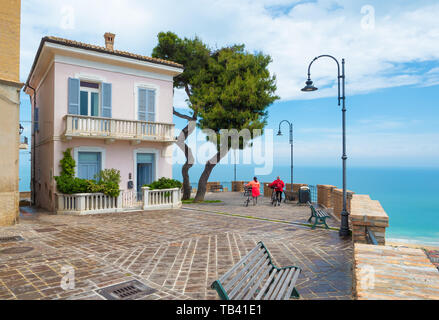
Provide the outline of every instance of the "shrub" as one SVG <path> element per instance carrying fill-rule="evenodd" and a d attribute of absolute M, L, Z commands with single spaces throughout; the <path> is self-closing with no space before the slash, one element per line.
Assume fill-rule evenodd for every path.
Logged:
<path fill-rule="evenodd" d="M 153 183 L 149 185 L 144 185 L 150 188 L 152 190 L 170 189 L 175 188 L 180 188 L 182 187 L 182 183 L 180 181 L 163 177 L 158 180 L 159 181 L 154 181 Z"/>
<path fill-rule="evenodd" d="M 75 171 L 76 163 L 71 154 L 71 149 L 67 149 L 63 154 L 64 156 L 60 162 L 61 172 L 60 176 L 55 177 L 58 192 L 65 194 L 88 193 L 103 193 L 112 197 L 118 197 L 120 193 L 119 186 L 121 179 L 119 170 L 113 169 L 107 169 L 102 171 L 95 176 L 96 181 L 83 179 L 75 177 Z"/>
<path fill-rule="evenodd" d="M 61 175 L 55 177 L 58 192 L 65 194 L 85 193 L 89 192 L 89 183 L 87 180 L 81 179 L 74 177 L 75 173 L 76 162 L 71 155 L 71 150 L 69 147 L 63 154 L 63 158 L 60 162 L 61 171 Z"/>
<path fill-rule="evenodd" d="M 102 191 L 95 191 L 97 192 L 101 192 L 109 196 L 113 197 L 117 197 L 120 193 L 119 184 L 121 180 L 120 171 L 115 169 L 106 169 L 95 175 L 96 185 L 94 188 Z"/>

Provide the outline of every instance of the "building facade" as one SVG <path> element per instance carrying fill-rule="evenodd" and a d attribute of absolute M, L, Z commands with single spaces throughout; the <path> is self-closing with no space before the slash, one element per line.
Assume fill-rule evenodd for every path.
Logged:
<path fill-rule="evenodd" d="M 183 71 L 183 67 L 176 63 L 114 50 L 114 34 L 105 33 L 105 47 L 52 37 L 43 37 L 24 91 L 31 96 L 32 106 L 32 116 L 34 120 L 32 146 L 32 184 L 33 201 L 35 205 L 51 211 L 56 211 L 56 183 L 54 177 L 60 174 L 59 164 L 65 150 L 70 148 L 76 163 L 76 177 L 92 180 L 95 174 L 104 169 L 120 169 L 122 179 L 120 189 L 140 192 L 143 185 L 151 183 L 161 177 L 172 177 L 172 146 L 175 141 L 173 118 L 173 78 Z"/>
<path fill-rule="evenodd" d="M 2 152 L 0 159 L 0 226 L 7 226 L 15 224 L 18 220 L 19 214 L 19 146 L 20 148 L 19 122 L 20 91 L 23 85 L 19 82 L 20 40 L 20 30 L 21 0 L 0 0 L 0 115 L 0 149 Z"/>

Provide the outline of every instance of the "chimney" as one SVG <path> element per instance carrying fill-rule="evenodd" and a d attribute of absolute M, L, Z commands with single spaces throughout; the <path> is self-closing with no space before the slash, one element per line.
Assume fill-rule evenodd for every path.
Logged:
<path fill-rule="evenodd" d="M 114 42 L 115 34 L 107 32 L 107 33 L 104 34 L 106 48 L 109 50 L 113 51 L 114 49 Z"/>

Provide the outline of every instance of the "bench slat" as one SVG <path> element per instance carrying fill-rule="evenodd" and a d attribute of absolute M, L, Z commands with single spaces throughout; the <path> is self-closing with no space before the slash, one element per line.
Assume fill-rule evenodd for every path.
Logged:
<path fill-rule="evenodd" d="M 284 269 L 283 275 L 282 276 L 279 281 L 275 287 L 277 287 L 273 290 L 272 294 L 266 298 L 270 300 L 275 300 L 276 297 L 279 291 L 286 280 L 287 276 L 289 275 L 290 271 L 289 269 Z"/>
<path fill-rule="evenodd" d="M 234 288 L 229 294 L 230 299 L 235 299 L 235 297 L 240 290 L 241 290 L 241 294 L 243 290 L 244 291 L 243 287 L 247 280 L 251 278 L 261 265 L 268 259 L 268 255 L 266 253 L 247 273 L 237 284 Z"/>
<path fill-rule="evenodd" d="M 227 278 L 241 266 L 244 262 L 250 258 L 252 254 L 254 254 L 257 250 L 261 248 L 261 244 L 259 244 L 254 248 L 246 255 L 234 266 L 219 279 L 219 281 L 223 283 Z"/>
<path fill-rule="evenodd" d="M 273 283 L 270 286 L 269 290 L 265 296 L 264 296 L 263 300 L 268 300 L 278 283 L 281 278 L 285 272 L 285 269 L 283 269 L 279 271 L 276 278 L 275 278 Z"/>
<path fill-rule="evenodd" d="M 290 282 L 294 274 L 295 268 L 291 268 L 289 271 L 287 276 L 283 283 L 281 288 L 279 291 L 278 295 L 273 299 L 278 300 L 279 300 L 284 296 L 287 289 L 288 289 L 288 285 Z"/>
<path fill-rule="evenodd" d="M 259 300 L 264 293 L 267 289 L 274 277 L 277 273 L 277 269 L 274 269 L 271 274 L 270 276 L 266 281 L 263 287 L 255 299 L 255 300 Z"/>
<path fill-rule="evenodd" d="M 290 285 L 284 297 L 285 300 L 290 298 L 295 287 L 296 282 L 300 274 L 301 269 L 297 269 L 296 268 L 295 273 L 290 283 Z"/>
<path fill-rule="evenodd" d="M 251 286 L 258 280 L 261 273 L 265 270 L 266 270 L 270 263 L 270 262 L 267 255 L 267 258 L 264 263 L 261 264 L 259 268 L 259 265 L 258 268 L 257 272 L 253 272 L 246 285 L 233 299 L 237 300 L 241 300 L 244 295 L 248 293 Z"/>
<path fill-rule="evenodd" d="M 252 288 L 244 298 L 244 300 L 250 300 L 251 296 L 252 298 L 253 296 L 256 291 L 260 286 L 264 278 L 265 279 L 269 273 L 273 268 L 273 266 L 269 263 L 265 268 L 263 273 L 259 278 L 258 276 L 258 281 L 254 284 Z"/>
<path fill-rule="evenodd" d="M 224 285 L 224 289 L 228 292 L 233 286 L 236 282 L 238 280 L 242 277 L 244 273 L 252 267 L 253 267 L 255 263 L 257 263 L 259 259 L 260 259 L 264 256 L 265 250 L 263 251 L 259 251 L 252 259 L 248 264 L 246 264 L 244 268 L 238 272 L 238 274 L 233 277 L 228 283 Z"/>

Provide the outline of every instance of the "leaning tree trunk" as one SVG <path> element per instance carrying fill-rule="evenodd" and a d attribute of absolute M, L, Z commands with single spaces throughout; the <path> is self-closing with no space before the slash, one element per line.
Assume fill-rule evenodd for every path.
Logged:
<path fill-rule="evenodd" d="M 189 200 L 191 195 L 191 187 L 190 183 L 189 170 L 194 164 L 194 159 L 192 151 L 189 147 L 185 142 L 190 134 L 195 130 L 196 124 L 195 126 L 196 113 L 191 117 L 182 114 L 178 112 L 174 109 L 174 115 L 184 119 L 188 120 L 188 125 L 183 129 L 178 138 L 177 143 L 178 147 L 183 151 L 185 155 L 186 161 L 182 168 L 183 186 L 183 195 L 182 200 Z"/>
<path fill-rule="evenodd" d="M 200 202 L 204 201 L 205 196 L 207 189 L 207 183 L 211 173 L 214 168 L 228 152 L 228 148 L 223 148 L 226 150 L 222 151 L 224 152 L 218 151 L 216 155 L 209 160 L 206 164 L 202 174 L 201 175 L 198 183 L 198 187 L 194 202 Z M 222 148 L 219 149 L 222 150 Z"/>
<path fill-rule="evenodd" d="M 200 202 L 204 201 L 204 199 L 207 189 L 207 183 L 211 173 L 216 164 L 212 164 L 208 162 L 206 164 L 202 174 L 199 179 L 197 192 L 195 197 L 194 202 Z"/>

